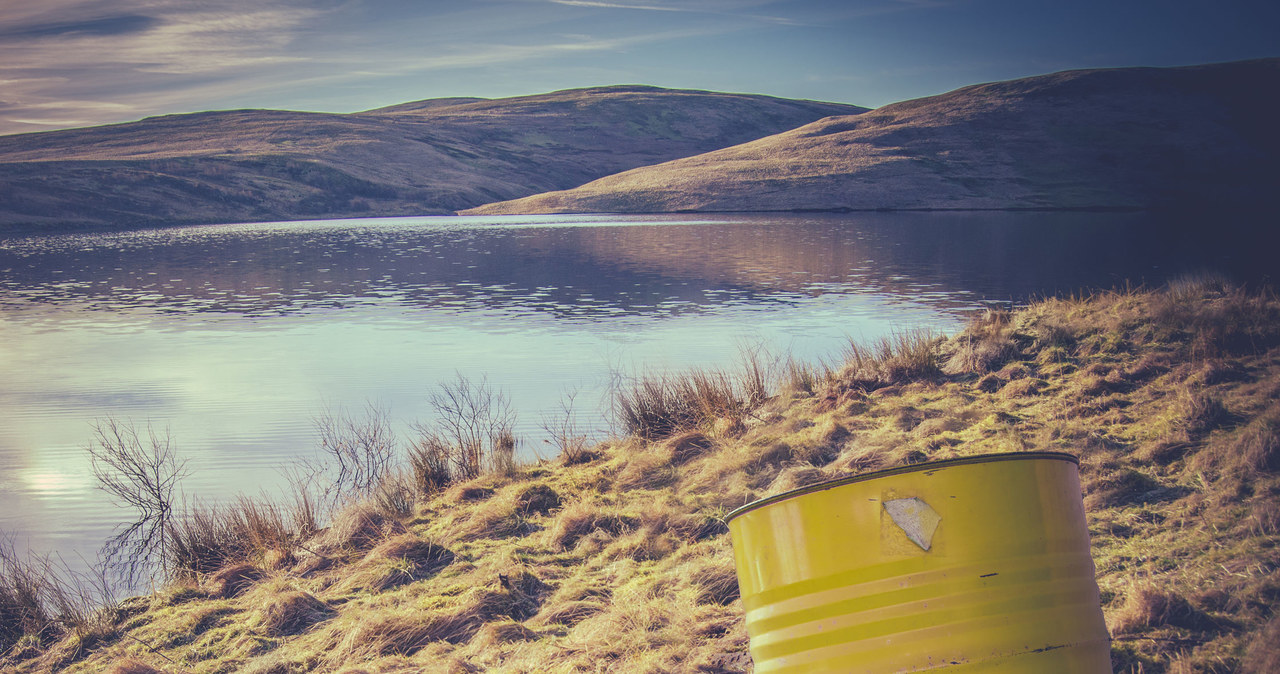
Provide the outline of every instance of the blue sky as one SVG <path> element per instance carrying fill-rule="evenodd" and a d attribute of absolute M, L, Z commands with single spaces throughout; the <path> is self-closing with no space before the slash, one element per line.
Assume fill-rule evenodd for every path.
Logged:
<path fill-rule="evenodd" d="M 604 84 L 636 83 L 847 102 L 872 107 L 973 84 L 1074 68 L 1179 65 L 1280 55 L 1280 2 L 1249 0 L 829 0 L 321 0 L 0 0 L 0 134 L 116 122 L 165 113 L 250 107 L 348 112 L 426 98 L 453 96 L 501 97 Z"/>

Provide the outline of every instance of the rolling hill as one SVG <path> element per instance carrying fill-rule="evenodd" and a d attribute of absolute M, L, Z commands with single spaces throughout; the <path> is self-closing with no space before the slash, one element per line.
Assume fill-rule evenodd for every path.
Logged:
<path fill-rule="evenodd" d="M 219 111 L 157 117 L 129 123 L 69 130 L 0 136 L 0 225 L 69 226 L 138 226 L 180 223 L 236 222 L 356 216 L 443 214 L 490 202 L 572 187 L 613 173 L 746 142 L 831 116 L 865 111 L 852 105 L 638 86 L 614 86 L 504 99 L 449 98 L 414 102 L 353 114 L 335 114 L 265 110 Z"/>
<path fill-rule="evenodd" d="M 483 206 L 465 213 L 644 212 L 918 209 L 1114 209 L 1233 205 L 1263 200 L 1280 189 L 1280 132 L 1271 117 L 1280 105 L 1280 58 L 1189 67 L 1082 70 L 966 87 L 945 94 L 888 105 L 865 114 L 825 118 L 796 129 L 724 149 L 612 175 L 576 188 Z"/>

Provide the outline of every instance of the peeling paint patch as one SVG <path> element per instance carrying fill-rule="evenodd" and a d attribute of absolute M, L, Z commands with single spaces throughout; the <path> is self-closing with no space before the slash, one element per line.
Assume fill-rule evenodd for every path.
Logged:
<path fill-rule="evenodd" d="M 902 529 L 909 539 L 922 549 L 926 551 L 930 551 L 932 539 L 941 520 L 940 516 L 924 501 L 916 497 L 884 501 L 883 506 L 895 524 Z"/>

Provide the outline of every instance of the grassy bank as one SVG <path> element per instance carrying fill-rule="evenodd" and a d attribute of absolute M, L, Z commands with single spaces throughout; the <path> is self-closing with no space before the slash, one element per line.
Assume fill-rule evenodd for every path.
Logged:
<path fill-rule="evenodd" d="M 283 510 L 250 517 L 242 506 L 231 540 L 272 531 L 217 564 L 74 625 L 31 633 L 4 604 L 18 583 L 0 576 L 0 640 L 10 634 L 3 666 L 20 671 L 214 672 L 749 671 L 750 662 L 724 514 L 751 500 L 819 481 L 894 465 L 983 453 L 1052 450 L 1079 454 L 1094 555 L 1117 672 L 1270 672 L 1280 668 L 1280 573 L 1280 300 L 1201 278 L 1158 291 L 1129 291 L 1041 301 L 1015 313 L 987 312 L 953 338 L 911 334 L 850 350 L 840 367 L 788 366 L 779 375 L 707 373 L 641 382 L 621 394 L 619 409 L 632 434 L 590 446 L 575 444 L 557 461 L 484 472 L 426 493 L 391 490 L 341 512 L 324 529 L 292 528 Z"/>

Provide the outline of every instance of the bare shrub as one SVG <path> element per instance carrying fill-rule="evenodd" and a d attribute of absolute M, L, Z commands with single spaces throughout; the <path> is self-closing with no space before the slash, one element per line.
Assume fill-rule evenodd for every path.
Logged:
<path fill-rule="evenodd" d="M 568 465 L 575 465 L 595 458 L 588 448 L 591 444 L 591 435 L 582 425 L 575 410 L 576 391 L 569 391 L 561 398 L 558 412 L 543 415 L 540 427 L 546 433 L 557 450 L 562 462 Z"/>
<path fill-rule="evenodd" d="M 438 490 L 448 483 L 473 479 L 487 472 L 507 474 L 514 470 L 517 439 L 514 433 L 516 415 L 504 393 L 490 388 L 485 377 L 475 382 L 458 373 L 453 381 L 440 384 L 437 391 L 427 397 L 434 414 L 430 422 L 413 424 L 421 438 L 410 449 L 410 459 L 419 488 L 428 493 Z"/>
<path fill-rule="evenodd" d="M 397 460 L 395 435 L 387 407 L 371 402 L 366 404 L 363 417 L 357 418 L 341 410 L 327 409 L 313 419 L 320 441 L 324 462 L 311 468 L 312 472 L 328 478 L 328 483 L 324 491 L 324 498 L 331 505 L 352 497 L 364 497 L 373 492 L 394 468 Z"/>
<path fill-rule="evenodd" d="M 115 571 L 129 588 L 135 588 L 146 578 L 155 579 L 157 571 L 162 577 L 168 575 L 169 567 L 166 554 L 173 531 L 175 490 L 185 474 L 185 460 L 179 461 L 167 432 L 158 434 L 148 426 L 145 441 L 131 423 L 107 418 L 94 425 L 95 438 L 87 449 L 91 460 L 91 468 L 100 489 L 108 493 L 117 504 L 134 510 L 133 521 L 123 526 L 105 543 L 102 551 L 104 563 Z"/>

